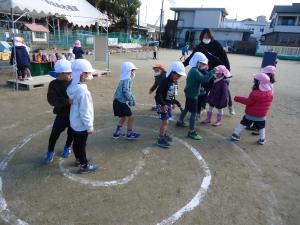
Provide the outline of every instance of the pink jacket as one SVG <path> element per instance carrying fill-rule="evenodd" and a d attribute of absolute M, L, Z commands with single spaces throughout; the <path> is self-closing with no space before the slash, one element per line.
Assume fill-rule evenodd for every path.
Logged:
<path fill-rule="evenodd" d="M 264 91 L 257 90 L 253 90 L 248 97 L 249 98 L 239 96 L 235 96 L 234 101 L 238 102 L 242 104 L 246 105 L 245 112 L 248 115 L 256 117 L 264 117 L 267 115 L 272 103 L 273 98 L 273 94 L 272 91 L 262 92 Z"/>

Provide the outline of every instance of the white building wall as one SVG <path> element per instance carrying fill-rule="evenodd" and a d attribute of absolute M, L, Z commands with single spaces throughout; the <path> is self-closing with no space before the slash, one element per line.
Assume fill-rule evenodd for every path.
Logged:
<path fill-rule="evenodd" d="M 179 15 L 179 20 L 178 27 L 193 27 L 194 23 L 194 15 L 195 15 L 194 11 L 181 11 Z"/>
<path fill-rule="evenodd" d="M 218 31 L 214 31 L 214 38 L 219 41 L 229 41 L 227 40 L 234 41 L 241 41 L 243 37 L 243 33 L 241 32 L 229 32 L 221 31 L 223 32 Z"/>
<path fill-rule="evenodd" d="M 213 28 L 218 28 L 220 27 L 221 19 L 221 11 L 213 10 L 206 10 L 208 11 L 201 10 L 197 10 L 195 13 L 193 25 L 194 28 L 206 28 L 204 27 Z"/>

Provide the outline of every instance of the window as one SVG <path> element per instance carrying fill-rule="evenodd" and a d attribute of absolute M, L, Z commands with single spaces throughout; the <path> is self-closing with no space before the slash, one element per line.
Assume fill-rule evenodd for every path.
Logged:
<path fill-rule="evenodd" d="M 300 17 L 298 17 L 298 21 L 297 26 L 300 26 Z"/>
<path fill-rule="evenodd" d="M 263 33 L 264 32 L 264 28 L 260 28 L 260 32 Z"/>
<path fill-rule="evenodd" d="M 43 32 L 35 32 L 35 38 L 40 39 L 44 39 L 45 37 L 45 33 Z"/>
<path fill-rule="evenodd" d="M 296 21 L 297 17 L 293 16 L 279 16 L 278 19 L 277 25 L 288 26 L 295 26 Z"/>

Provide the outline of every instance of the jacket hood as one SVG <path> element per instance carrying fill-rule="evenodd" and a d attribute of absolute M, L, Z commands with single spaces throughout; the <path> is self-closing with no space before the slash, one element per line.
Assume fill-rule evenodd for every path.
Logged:
<path fill-rule="evenodd" d="M 75 100 L 77 97 L 78 96 L 82 93 L 86 91 L 88 91 L 87 85 L 85 84 L 78 84 L 74 85 L 69 85 L 67 89 L 67 93 L 68 97 L 72 100 Z"/>
<path fill-rule="evenodd" d="M 72 82 L 70 86 L 76 85 L 80 83 L 80 75 L 85 72 L 90 73 L 91 73 L 95 71 L 89 61 L 88 61 L 84 59 L 78 59 L 73 62 L 71 67 L 72 69 Z"/>
<path fill-rule="evenodd" d="M 137 69 L 133 63 L 129 62 L 126 62 L 122 63 L 121 67 L 121 71 L 120 80 L 125 80 L 130 79 L 131 76 L 131 72 L 132 70 L 136 70 Z"/>

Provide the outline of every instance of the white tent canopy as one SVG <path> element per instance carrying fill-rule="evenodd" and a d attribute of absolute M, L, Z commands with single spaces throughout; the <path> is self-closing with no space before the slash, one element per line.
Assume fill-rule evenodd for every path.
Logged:
<path fill-rule="evenodd" d="M 103 14 L 89 3 L 85 0 L 23 0 L 0 0 L 0 12 L 10 12 L 12 8 L 14 13 L 21 13 L 28 12 L 29 15 L 36 17 L 57 16 L 66 18 L 69 22 L 79 26 L 88 26 L 95 25 L 96 21 L 100 25 L 107 26 L 107 15 Z"/>

